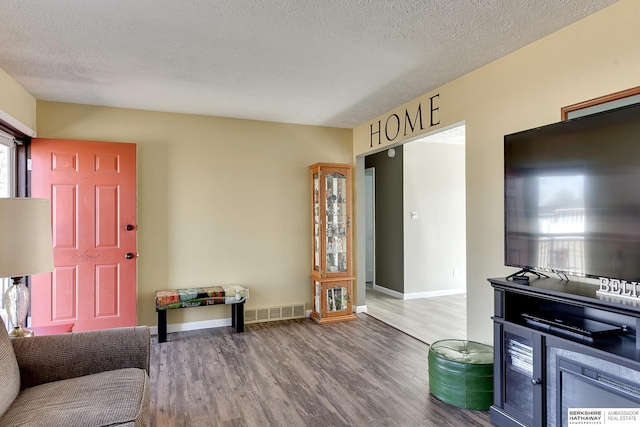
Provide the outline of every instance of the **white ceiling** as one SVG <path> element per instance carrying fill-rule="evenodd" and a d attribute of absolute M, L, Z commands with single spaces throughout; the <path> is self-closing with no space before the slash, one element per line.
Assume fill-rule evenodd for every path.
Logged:
<path fill-rule="evenodd" d="M 417 141 L 421 141 L 433 143 L 449 144 L 460 145 L 465 145 L 466 141 L 465 137 L 466 127 L 463 123 L 462 125 L 456 125 L 453 127 L 440 131 L 431 134 L 416 140 Z"/>
<path fill-rule="evenodd" d="M 352 128 L 616 2 L 612 0 L 314 0 L 1 0 L 0 66 L 38 100 L 45 100 L 314 125 Z"/>

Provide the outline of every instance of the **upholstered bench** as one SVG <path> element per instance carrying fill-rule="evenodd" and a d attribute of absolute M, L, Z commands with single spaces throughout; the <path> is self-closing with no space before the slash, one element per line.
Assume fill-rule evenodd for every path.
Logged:
<path fill-rule="evenodd" d="M 487 411 L 493 402 L 493 347 L 472 341 L 450 339 L 438 341 L 431 345 L 428 356 L 429 385 L 431 393 L 440 400 L 458 407 L 473 410 Z"/>
<path fill-rule="evenodd" d="M 158 339 L 159 343 L 166 342 L 167 326 L 167 310 L 174 309 L 223 304 L 231 304 L 232 314 L 232 324 L 236 329 L 236 333 L 244 332 L 244 302 L 249 296 L 249 290 L 243 286 L 237 285 L 230 285 L 228 286 L 220 286 L 164 290 L 160 290 L 155 292 L 156 310 L 158 314 Z"/>

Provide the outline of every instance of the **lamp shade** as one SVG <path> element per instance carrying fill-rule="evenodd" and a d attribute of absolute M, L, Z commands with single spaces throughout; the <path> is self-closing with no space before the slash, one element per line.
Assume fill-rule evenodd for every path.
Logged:
<path fill-rule="evenodd" d="M 0 198 L 0 277 L 19 277 L 54 271 L 50 206 L 49 200 L 30 198 Z"/>

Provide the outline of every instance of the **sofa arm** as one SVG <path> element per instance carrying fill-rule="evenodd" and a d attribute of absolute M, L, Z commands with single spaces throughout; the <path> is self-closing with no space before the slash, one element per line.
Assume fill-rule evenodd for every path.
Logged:
<path fill-rule="evenodd" d="M 100 372 L 124 368 L 140 368 L 149 373 L 150 347 L 150 332 L 147 326 L 120 328 L 16 339 L 12 340 L 21 375 L 21 389 L 53 381 L 83 376 Z"/>

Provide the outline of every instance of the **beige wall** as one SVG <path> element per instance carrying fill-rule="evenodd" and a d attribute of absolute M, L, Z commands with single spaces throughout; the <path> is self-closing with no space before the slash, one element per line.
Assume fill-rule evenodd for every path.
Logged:
<path fill-rule="evenodd" d="M 35 98 L 10 76 L 6 72 L 0 68 L 0 109 L 30 129 L 35 130 L 36 124 L 36 102 Z"/>
<path fill-rule="evenodd" d="M 633 0 L 624 0 L 598 13 L 450 83 L 393 111 L 402 116 L 404 110 L 415 111 L 420 101 L 424 111 L 429 104 L 429 97 L 439 93 L 439 128 L 465 120 L 466 126 L 467 257 L 468 327 L 469 339 L 490 343 L 492 339 L 491 317 L 493 304 L 491 288 L 485 279 L 516 271 L 503 266 L 503 135 L 510 133 L 558 121 L 561 107 L 640 85 L 640 31 L 636 28 L 640 18 L 640 2 Z M 354 129 L 354 155 L 366 153 L 380 147 L 370 147 L 370 125 L 385 120 L 390 112 Z M 414 132 L 403 138 L 408 139 L 422 132 Z M 422 133 L 434 130 L 426 128 Z"/>
<path fill-rule="evenodd" d="M 244 284 L 250 288 L 251 296 L 247 303 L 248 309 L 303 302 L 311 307 L 310 263 L 310 204 L 308 165 L 319 161 L 348 163 L 352 158 L 352 130 L 154 112 L 37 101 L 38 137 L 130 142 L 138 144 L 139 279 L 138 302 L 138 324 L 155 325 L 154 291 L 158 289 L 221 284 Z M 169 311 L 169 324 L 230 317 L 228 308 L 214 308 Z"/>
<path fill-rule="evenodd" d="M 438 143 L 419 140 L 405 144 L 403 152 L 404 254 L 404 295 L 427 296 L 443 295 L 450 291 L 465 289 L 466 285 L 465 204 L 464 145 Z M 418 211 L 418 219 L 411 219 L 411 211 Z"/>
<path fill-rule="evenodd" d="M 38 136 L 136 142 L 139 148 L 139 323 L 154 325 L 153 296 L 154 289 L 211 283 L 246 283 L 253 289 L 249 307 L 304 301 L 310 303 L 308 276 L 308 195 L 306 165 L 317 161 L 351 162 L 353 156 L 381 148 L 370 146 L 369 121 L 354 129 L 351 147 L 351 131 L 322 128 L 42 102 L 37 102 L 37 126 Z M 491 343 L 491 320 L 492 294 L 486 278 L 512 272 L 502 265 L 502 139 L 504 134 L 560 120 L 560 107 L 640 85 L 639 31 L 640 1 L 624 0 L 571 26 L 446 85 L 395 110 L 399 114 L 422 103 L 426 118 L 430 96 L 440 94 L 437 100 L 439 125 L 399 137 L 393 143 L 465 120 L 467 137 L 466 149 L 468 338 Z M 0 69 L 0 109 L 32 128 L 36 127 L 35 99 Z M 170 312 L 169 323 L 224 317 L 223 310 L 199 309 Z"/>

